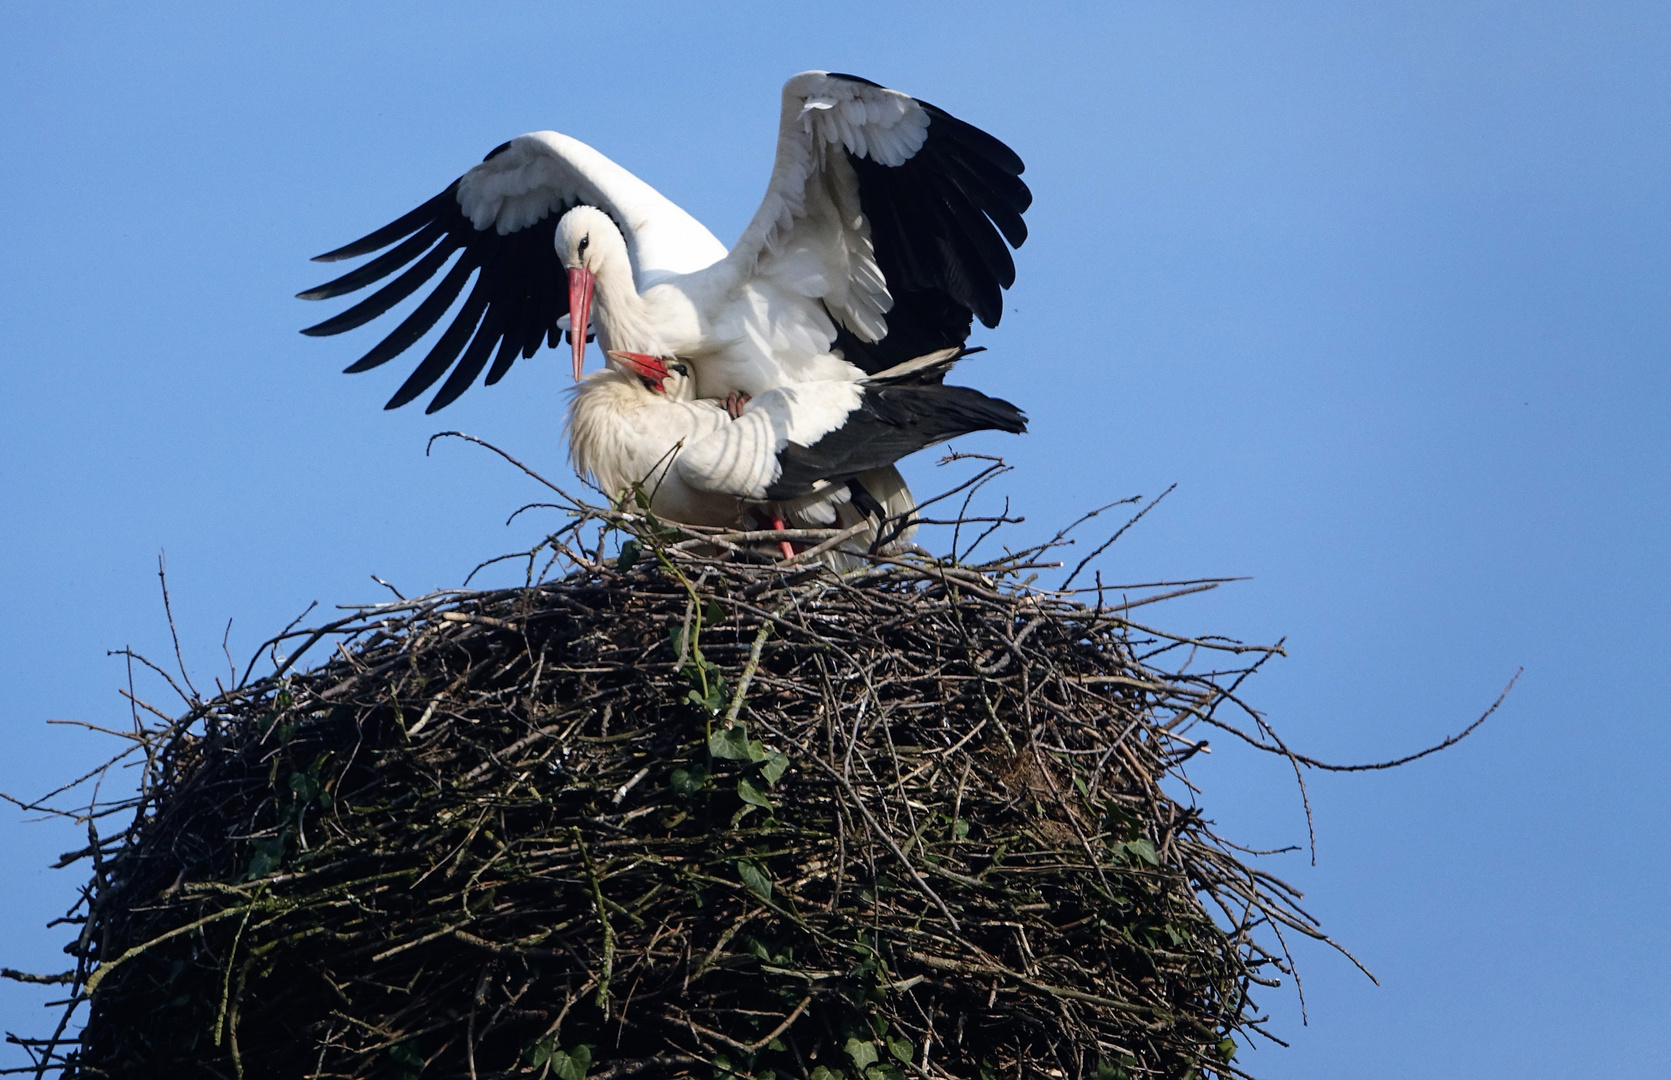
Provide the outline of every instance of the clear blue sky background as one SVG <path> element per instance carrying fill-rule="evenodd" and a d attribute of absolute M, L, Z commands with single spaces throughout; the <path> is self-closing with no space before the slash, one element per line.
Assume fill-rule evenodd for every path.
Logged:
<path fill-rule="evenodd" d="M 538 533 L 503 519 L 538 491 L 484 452 L 457 443 L 422 453 L 432 431 L 463 427 L 560 474 L 566 358 L 549 351 L 436 416 L 379 410 L 407 368 L 339 375 L 374 335 L 317 342 L 295 333 L 325 310 L 290 298 L 326 275 L 305 261 L 408 210 L 512 134 L 550 126 L 588 141 L 639 173 L 730 241 L 757 205 L 769 168 L 781 81 L 810 66 L 855 72 L 930 100 L 1003 137 L 1024 156 L 1036 201 L 1005 320 L 962 377 L 1028 409 L 1032 434 L 967 441 L 1017 465 L 1005 489 L 1035 531 L 1112 497 L 1179 489 L 1103 562 L 1110 578 L 1250 574 L 1254 581 L 1145 612 L 1173 629 L 1288 641 L 1290 652 L 1247 688 L 1293 745 L 1330 760 L 1376 760 L 1432 742 L 1477 716 L 1521 664 L 1527 673 L 1497 718 L 1461 747 L 1392 774 L 1312 778 L 1320 861 L 1287 854 L 1270 862 L 1383 981 L 1378 989 L 1325 949 L 1301 948 L 1310 1026 L 1285 990 L 1264 995 L 1292 1049 L 1253 1053 L 1251 1067 L 1272 1078 L 1671 1076 L 1671 796 L 1667 792 L 1671 282 L 1671 10 L 1660 4 L 1443 3 L 795 5 L 7 4 L 0 47 L 0 534 L 7 614 L 0 624 L 0 790 L 36 794 L 91 762 L 108 742 L 45 719 L 124 724 L 116 646 L 169 655 L 154 566 L 164 548 L 187 662 L 202 683 L 223 671 L 222 629 L 239 657 L 306 606 L 378 598 L 373 572 L 410 591 L 458 583 L 469 567 Z M 85 873 L 44 869 L 77 835 L 0 810 L 0 964 L 62 971 L 64 930 L 43 931 Z M 1258 847 L 1304 842 L 1305 822 L 1283 766 L 1226 745 L 1191 769 L 1205 806 L 1231 836 Z M 0 1028 L 40 1033 L 50 992 L 0 984 Z"/>

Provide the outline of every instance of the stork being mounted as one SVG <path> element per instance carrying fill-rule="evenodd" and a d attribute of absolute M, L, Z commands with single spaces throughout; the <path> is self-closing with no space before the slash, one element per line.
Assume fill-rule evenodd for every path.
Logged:
<path fill-rule="evenodd" d="M 588 320 L 603 348 L 685 361 L 705 399 L 815 380 L 854 380 L 967 339 L 973 317 L 995 327 L 1015 271 L 1009 250 L 1027 237 L 1022 214 L 1031 201 L 1019 156 L 996 138 L 922 101 L 854 76 L 813 71 L 794 76 L 784 87 L 775 163 L 764 201 L 729 253 L 706 228 L 638 178 L 583 143 L 554 132 L 527 133 L 503 145 L 441 193 L 383 229 L 317 258 L 331 262 L 393 248 L 344 276 L 299 295 L 306 300 L 342 296 L 399 272 L 399 276 L 353 307 L 303 332 L 326 336 L 362 326 L 413 294 L 458 255 L 440 282 L 390 334 L 346 370 L 357 373 L 383 364 L 423 338 L 476 278 L 458 313 L 386 407 L 403 406 L 447 375 L 426 412 L 453 402 L 486 368 L 489 385 L 571 325 L 575 376 L 582 374 Z"/>
<path fill-rule="evenodd" d="M 778 387 L 755 396 L 733 413 L 714 399 L 695 399 L 692 374 L 683 362 L 610 350 L 606 369 L 586 376 L 575 390 L 569 412 L 569 446 L 574 468 L 613 497 L 637 485 L 650 497 L 651 509 L 665 518 L 690 524 L 734 526 L 753 508 L 771 528 L 854 528 L 853 549 L 865 551 L 878 539 L 909 541 L 915 503 L 893 463 L 909 454 L 951 438 L 981 430 L 1026 431 L 1026 418 L 1014 405 L 969 388 L 943 385 L 940 381 L 959 357 L 960 350 L 948 349 L 860 381 L 822 380 Z"/>

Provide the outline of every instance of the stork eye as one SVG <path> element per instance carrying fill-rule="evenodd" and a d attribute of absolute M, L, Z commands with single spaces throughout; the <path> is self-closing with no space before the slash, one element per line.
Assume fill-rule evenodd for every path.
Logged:
<path fill-rule="evenodd" d="M 589 234 L 583 236 L 579 242 L 577 252 L 583 258 L 589 246 Z"/>
<path fill-rule="evenodd" d="M 671 363 L 667 365 L 669 371 L 684 377 L 688 377 L 689 373 L 688 369 L 683 363 Z"/>

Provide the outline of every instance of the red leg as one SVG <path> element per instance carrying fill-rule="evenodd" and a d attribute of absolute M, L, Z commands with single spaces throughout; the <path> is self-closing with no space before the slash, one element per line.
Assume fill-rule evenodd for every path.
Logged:
<path fill-rule="evenodd" d="M 752 399 L 749 394 L 739 391 L 733 391 L 725 398 L 725 407 L 729 415 L 734 419 L 740 418 L 746 404 Z"/>
<path fill-rule="evenodd" d="M 772 528 L 780 531 L 787 528 L 781 514 L 774 509 L 772 513 Z M 781 540 L 780 545 L 785 559 L 793 558 L 795 554 L 793 544 L 787 540 Z"/>

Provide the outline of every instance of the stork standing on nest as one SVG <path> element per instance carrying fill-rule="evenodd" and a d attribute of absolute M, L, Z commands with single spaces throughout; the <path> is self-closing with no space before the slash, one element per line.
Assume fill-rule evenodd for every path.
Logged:
<path fill-rule="evenodd" d="M 870 517 L 875 525 L 854 543 L 867 549 L 890 521 L 901 542 L 910 539 L 906 519 L 915 505 L 893 462 L 930 445 L 977 430 L 1025 431 L 1026 418 L 1015 406 L 968 388 L 942 385 L 939 381 L 961 353 L 949 349 L 881 375 L 854 381 L 825 380 L 775 388 L 757 395 L 733 412 L 712 399 L 694 399 L 693 375 L 683 362 L 617 351 L 608 352 L 606 369 L 585 377 L 573 393 L 568 420 L 571 459 L 576 470 L 612 496 L 639 484 L 650 497 L 651 509 L 666 519 L 701 525 L 735 525 L 757 507 L 774 527 L 851 527 Z M 784 555 L 794 554 L 785 540 Z"/>
<path fill-rule="evenodd" d="M 504 144 L 444 191 L 395 222 L 318 258 L 328 262 L 391 250 L 300 297 L 315 300 L 345 295 L 398 272 L 398 277 L 349 309 L 303 332 L 330 336 L 365 324 L 416 292 L 458 254 L 439 284 L 379 343 L 346 370 L 357 373 L 385 363 L 424 337 L 476 278 L 455 317 L 386 407 L 405 405 L 447 375 L 425 411 L 433 412 L 457 398 L 486 368 L 488 385 L 571 326 L 575 378 L 581 377 L 589 322 L 603 348 L 685 362 L 702 398 L 752 393 L 811 380 L 854 381 L 928 352 L 963 344 L 975 318 L 995 327 L 1015 271 L 1009 249 L 1027 238 L 1022 213 L 1031 202 L 1020 159 L 1006 144 L 934 106 L 854 76 L 812 71 L 791 77 L 783 89 L 776 157 L 764 201 L 729 252 L 705 227 L 639 179 L 589 146 L 553 131 L 523 135 Z"/>

